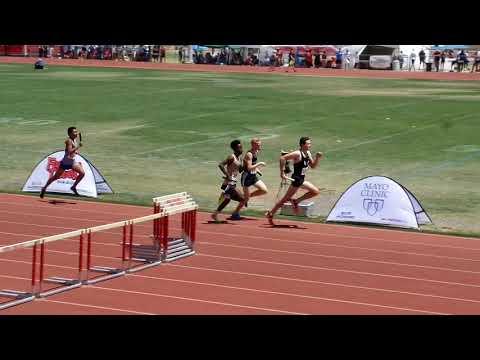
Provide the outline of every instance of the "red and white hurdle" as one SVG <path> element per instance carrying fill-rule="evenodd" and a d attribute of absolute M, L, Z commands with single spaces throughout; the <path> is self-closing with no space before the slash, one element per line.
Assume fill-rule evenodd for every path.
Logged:
<path fill-rule="evenodd" d="M 153 231 L 154 241 L 161 248 L 162 260 L 168 262 L 196 254 L 193 248 L 196 238 L 196 221 L 198 205 L 188 193 L 183 192 L 154 198 L 153 199 L 154 214 L 163 213 L 167 215 L 154 221 L 154 227 Z M 169 216 L 180 212 L 182 216 L 181 224 L 182 232 L 180 238 L 169 237 Z"/>
<path fill-rule="evenodd" d="M 197 205 L 191 196 L 185 192 L 154 198 L 154 214 L 138 218 L 83 229 L 0 247 L 0 254 L 32 248 L 30 291 L 21 291 L 6 289 L 0 291 L 0 296 L 11 300 L 0 304 L 0 310 L 31 301 L 37 298 L 49 296 L 85 285 L 93 284 L 158 265 L 162 263 L 177 260 L 195 254 L 193 247 L 195 241 Z M 68 278 L 57 276 L 45 277 L 45 259 L 47 252 L 47 244 L 64 240 L 73 241 L 78 238 L 75 267 L 70 267 L 77 275 L 73 278 Z M 120 256 L 121 261 L 118 267 L 100 266 L 92 266 L 93 240 L 94 234 L 103 233 L 114 238 L 120 234 L 111 230 L 121 230 Z M 147 222 L 153 222 L 153 234 L 149 236 L 153 239 L 153 246 L 138 245 L 134 243 L 134 225 L 142 224 Z M 180 213 L 182 228 L 180 236 L 169 236 L 169 217 Z M 43 290 L 45 283 L 52 283 L 58 286 L 54 288 Z M 92 277 L 93 273 L 102 273 L 100 276 Z M 149 232 L 151 228 L 143 226 Z M 148 238 L 147 234 L 139 235 Z"/>

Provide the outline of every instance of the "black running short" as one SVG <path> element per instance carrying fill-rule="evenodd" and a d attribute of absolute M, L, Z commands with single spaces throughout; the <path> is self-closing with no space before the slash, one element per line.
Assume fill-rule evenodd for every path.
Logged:
<path fill-rule="evenodd" d="M 60 162 L 60 168 L 62 168 L 64 170 L 68 170 L 72 169 L 73 165 L 74 164 L 66 164 L 62 162 Z"/>
<path fill-rule="evenodd" d="M 258 175 L 254 173 L 254 174 L 246 172 L 243 172 L 242 174 L 241 181 L 241 185 L 244 187 L 248 187 L 253 185 L 259 181 Z"/>
<path fill-rule="evenodd" d="M 221 187 L 225 195 L 225 197 L 235 201 L 240 202 L 242 199 L 239 194 L 237 190 L 235 185 L 225 184 L 224 183 Z"/>
<path fill-rule="evenodd" d="M 291 178 L 295 180 L 290 184 L 294 187 L 301 187 L 303 184 L 305 180 L 305 176 L 297 175 L 293 175 Z"/>

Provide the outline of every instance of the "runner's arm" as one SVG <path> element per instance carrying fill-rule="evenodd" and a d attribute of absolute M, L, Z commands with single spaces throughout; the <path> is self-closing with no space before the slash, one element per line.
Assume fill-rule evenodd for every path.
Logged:
<path fill-rule="evenodd" d="M 310 162 L 310 166 L 312 169 L 317 167 L 318 164 L 320 159 L 323 157 L 323 153 L 321 152 L 317 152 L 314 160 L 313 161 L 310 153 L 309 151 Z"/>
<path fill-rule="evenodd" d="M 244 161 L 244 170 L 251 171 L 255 170 L 256 169 L 261 166 L 265 166 L 267 165 L 263 162 L 260 162 L 254 165 L 252 165 L 252 156 L 250 152 L 248 152 L 245 154 Z"/>
<path fill-rule="evenodd" d="M 298 155 L 298 150 L 297 150 L 281 156 L 279 161 L 280 169 L 280 174 L 281 178 L 287 179 L 287 177 L 285 173 L 284 172 L 285 165 L 287 161 L 291 160 L 295 160 L 298 159 L 299 153 Z"/>
<path fill-rule="evenodd" d="M 229 177 L 225 167 L 227 166 L 225 165 L 232 164 L 230 163 L 234 160 L 232 155 L 231 154 L 228 158 L 218 164 L 218 167 L 220 170 L 225 176 L 227 178 Z"/>

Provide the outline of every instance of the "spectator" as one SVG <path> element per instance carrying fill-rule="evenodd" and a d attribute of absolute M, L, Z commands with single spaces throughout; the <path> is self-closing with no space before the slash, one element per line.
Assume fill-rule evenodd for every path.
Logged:
<path fill-rule="evenodd" d="M 478 70 L 480 63 L 480 50 L 478 50 L 475 55 L 475 58 L 474 63 L 473 63 L 471 72 L 478 71 Z"/>
<path fill-rule="evenodd" d="M 305 64 L 307 68 L 311 68 L 313 65 L 313 58 L 311 50 L 309 50 L 311 49 L 307 50 L 305 57 Z"/>
<path fill-rule="evenodd" d="M 166 49 L 162 46 L 160 49 L 160 61 L 161 63 L 166 62 Z"/>
<path fill-rule="evenodd" d="M 183 48 L 181 47 L 179 47 L 178 51 L 178 55 L 179 63 L 183 63 Z"/>
<path fill-rule="evenodd" d="M 207 64 L 211 64 L 212 62 L 212 57 L 210 53 L 211 52 L 207 52 L 205 56 L 206 65 Z"/>
<path fill-rule="evenodd" d="M 336 53 L 336 59 L 335 64 L 336 62 L 336 68 L 341 68 L 343 57 L 343 53 L 341 49 L 338 49 Z"/>
<path fill-rule="evenodd" d="M 351 59 L 351 55 L 348 49 L 347 49 L 345 53 L 344 60 L 344 69 L 346 70 L 350 67 Z"/>
<path fill-rule="evenodd" d="M 152 51 L 152 58 L 153 62 L 159 62 L 160 50 L 158 45 L 154 45 Z"/>
<path fill-rule="evenodd" d="M 412 49 L 412 51 L 410 55 L 410 63 L 411 61 L 409 68 L 409 70 L 410 72 L 413 67 L 414 72 L 415 70 L 415 65 L 416 55 L 414 51 L 414 49 Z"/>
<path fill-rule="evenodd" d="M 400 70 L 403 70 L 404 58 L 403 50 L 402 52 L 401 50 L 399 56 Z"/>
<path fill-rule="evenodd" d="M 319 54 L 318 52 L 315 56 L 314 62 L 315 68 L 320 68 L 321 64 L 320 52 Z"/>
<path fill-rule="evenodd" d="M 205 58 L 202 52 L 201 51 L 198 55 L 197 60 L 199 64 L 204 64 L 205 62 Z"/>
<path fill-rule="evenodd" d="M 462 49 L 461 51 L 457 56 L 457 66 L 458 72 L 462 72 L 463 71 L 465 66 L 468 65 L 468 60 L 466 55 L 464 51 Z"/>
<path fill-rule="evenodd" d="M 444 71 L 446 56 L 446 52 L 444 51 L 442 51 L 440 55 L 441 65 L 441 71 Z"/>
<path fill-rule="evenodd" d="M 36 70 L 40 70 L 38 69 L 43 70 L 45 68 L 45 64 L 43 60 L 41 59 L 43 58 L 39 58 L 34 64 L 34 69 Z"/>
<path fill-rule="evenodd" d="M 423 49 L 419 52 L 419 62 L 420 60 L 419 71 L 420 69 L 420 68 L 425 68 L 425 59 L 426 55 Z M 423 67 L 422 66 L 423 63 Z"/>
<path fill-rule="evenodd" d="M 435 51 L 433 55 L 434 55 L 434 65 L 437 73 L 439 71 L 440 65 L 441 52 L 437 50 L 438 51 Z"/>

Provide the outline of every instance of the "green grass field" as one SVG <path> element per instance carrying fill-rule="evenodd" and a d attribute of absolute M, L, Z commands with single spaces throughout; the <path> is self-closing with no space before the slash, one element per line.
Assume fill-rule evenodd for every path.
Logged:
<path fill-rule="evenodd" d="M 216 166 L 229 152 L 228 143 L 237 137 L 246 143 L 253 135 L 263 139 L 264 149 L 260 158 L 269 164 L 263 171 L 263 179 L 271 191 L 266 198 L 256 198 L 249 208 L 260 211 L 272 205 L 279 186 L 278 158 L 280 150 L 296 148 L 299 136 L 310 135 L 313 139 L 313 150 L 326 153 L 319 169 L 311 170 L 307 177 L 320 187 L 328 189 L 316 201 L 320 220 L 324 218 L 335 201 L 350 184 L 367 175 L 385 175 L 395 179 L 415 194 L 436 224 L 424 229 L 479 235 L 480 231 L 480 166 L 480 122 L 480 83 L 462 82 L 329 78 L 298 76 L 174 72 L 143 70 L 55 67 L 35 74 L 30 65 L 2 65 L 0 69 L 0 166 L 1 170 L 0 190 L 10 192 L 18 192 L 34 166 L 43 156 L 62 147 L 67 126 L 76 125 L 85 137 L 82 153 L 99 168 L 116 193 L 102 198 L 107 201 L 116 201 L 149 204 L 152 196 L 181 191 L 191 192 L 204 210 L 213 209 L 217 203 L 220 174 Z"/>

